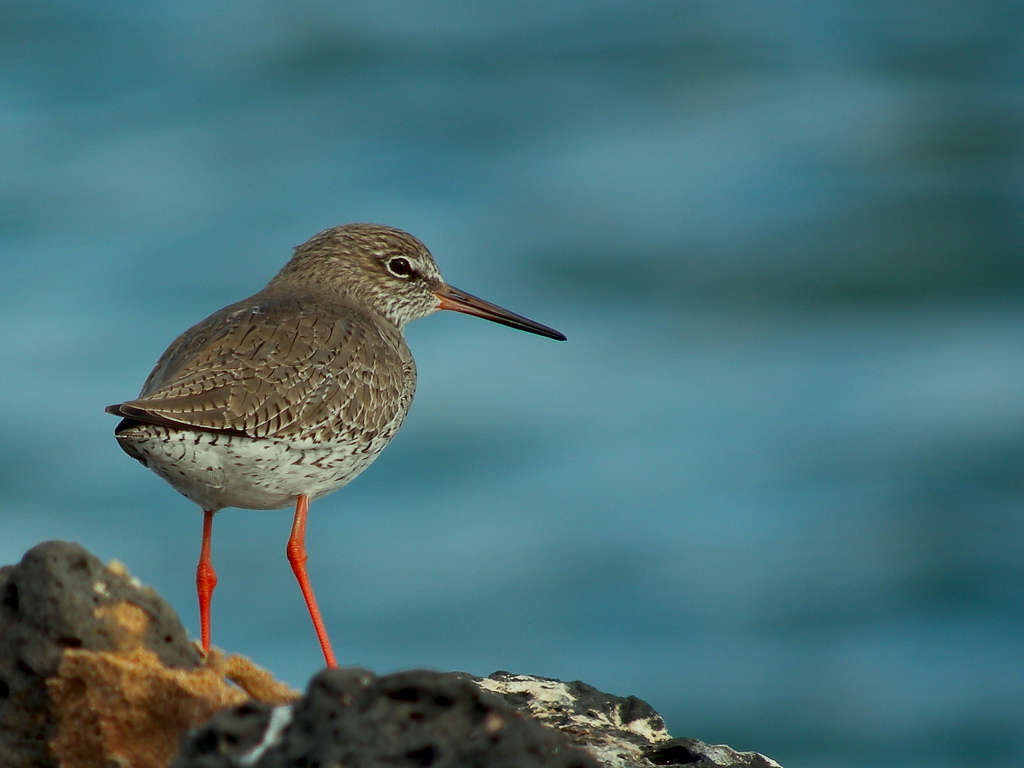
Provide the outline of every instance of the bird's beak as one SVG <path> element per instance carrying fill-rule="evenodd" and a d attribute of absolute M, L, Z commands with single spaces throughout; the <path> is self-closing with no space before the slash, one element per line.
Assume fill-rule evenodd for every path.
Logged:
<path fill-rule="evenodd" d="M 472 315 L 515 328 L 562 341 L 566 340 L 565 335 L 554 329 L 541 324 L 446 284 L 442 285 L 433 291 L 439 302 L 438 309 L 451 310 Z"/>

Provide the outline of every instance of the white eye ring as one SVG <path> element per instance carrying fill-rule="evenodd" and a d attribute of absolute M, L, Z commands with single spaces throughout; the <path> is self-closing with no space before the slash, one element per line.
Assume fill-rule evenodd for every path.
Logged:
<path fill-rule="evenodd" d="M 413 273 L 413 269 L 409 261 L 403 257 L 395 257 L 390 259 L 386 262 L 386 266 L 389 272 L 395 276 L 405 279 L 411 277 Z"/>

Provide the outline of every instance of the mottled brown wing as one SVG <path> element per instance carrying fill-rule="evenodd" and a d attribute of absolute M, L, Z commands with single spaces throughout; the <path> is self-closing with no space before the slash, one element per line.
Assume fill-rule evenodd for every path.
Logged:
<path fill-rule="evenodd" d="M 138 399 L 117 405 L 117 412 L 132 419 L 238 433 L 260 438 L 332 440 L 340 434 L 369 440 L 402 420 L 411 399 L 415 375 L 411 356 L 396 330 L 380 329 L 365 315 L 345 305 L 304 304 L 292 299 L 262 299 L 258 296 L 225 308 L 183 334 L 166 351 L 147 380 Z"/>

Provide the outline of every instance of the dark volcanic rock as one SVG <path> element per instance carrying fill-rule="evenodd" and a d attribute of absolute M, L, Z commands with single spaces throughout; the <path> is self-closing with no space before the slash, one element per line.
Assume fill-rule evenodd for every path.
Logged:
<path fill-rule="evenodd" d="M 778 768 L 778 764 L 759 754 L 735 751 L 725 745 L 709 745 L 694 739 L 671 739 L 660 716 L 641 699 L 608 695 L 586 684 L 498 672 L 483 680 L 459 673 L 411 671 L 378 678 L 363 669 L 325 670 L 312 680 L 304 698 L 296 704 L 276 707 L 245 705 L 221 713 L 188 736 L 174 768 L 227 768 L 238 765 L 272 768 L 299 765 L 341 765 L 352 768 L 479 766 L 605 766 L 619 768 L 654 768 L 658 766 L 691 766 L 695 768 Z"/>
<path fill-rule="evenodd" d="M 97 651 L 114 651 L 123 646 L 123 633 L 116 623 L 96 621 L 97 609 L 125 602 L 138 606 L 148 618 L 141 640 L 166 666 L 184 668 L 199 666 L 199 653 L 189 640 L 177 614 L 154 590 L 144 586 L 122 568 L 110 568 L 75 542 L 50 541 L 41 543 L 28 551 L 18 565 L 0 568 L 0 627 L 5 631 L 0 638 L 0 650 L 23 652 L 22 659 L 36 675 L 48 676 L 56 672 L 64 648 L 81 648 Z M 8 654 L 4 653 L 3 662 L 10 662 Z"/>
<path fill-rule="evenodd" d="M 154 591 L 143 586 L 116 563 L 107 567 L 77 544 L 48 541 L 31 549 L 18 565 L 0 568 L 0 766 L 60 766 L 64 768 L 123 765 L 135 768 L 164 768 L 177 752 L 181 732 L 208 719 L 216 711 L 245 700 L 247 694 L 224 678 L 244 679 L 252 689 L 283 701 L 291 693 L 274 684 L 267 674 L 235 659 L 216 655 L 216 664 L 200 663 L 200 655 L 188 639 L 176 614 Z"/>
<path fill-rule="evenodd" d="M 519 714 L 499 697 L 483 692 L 468 676 L 415 670 L 379 678 L 360 668 L 321 671 L 310 683 L 304 698 L 296 704 L 271 708 L 245 705 L 218 715 L 188 737 L 174 768 L 211 768 L 244 765 L 271 768 L 300 765 L 341 765 L 352 768 L 431 766 L 435 768 L 525 766 L 563 766 L 567 768 L 598 768 L 599 762 L 574 746 L 567 736 Z"/>
<path fill-rule="evenodd" d="M 707 744 L 696 739 L 688 738 L 676 738 L 654 745 L 645 751 L 644 756 L 650 766 L 687 766 L 691 768 L 780 768 L 778 763 L 758 753 L 750 752 L 737 752 L 728 746 Z"/>
<path fill-rule="evenodd" d="M 165 664 L 172 667 L 195 667 L 200 657 L 192 646 L 175 612 L 152 590 L 145 588 L 125 573 L 113 571 L 77 544 L 56 541 L 43 543 L 28 551 L 18 565 L 0 568 L 0 756 L 0 765 L 47 765 L 53 760 L 48 743 L 56 737 L 56 718 L 52 717 L 45 680 L 57 676 L 65 651 L 72 649 L 115 651 L 123 642 L 123 631 L 116 621 L 97 620 L 103 609 L 126 603 L 139 607 L 149 618 L 141 640 Z"/>

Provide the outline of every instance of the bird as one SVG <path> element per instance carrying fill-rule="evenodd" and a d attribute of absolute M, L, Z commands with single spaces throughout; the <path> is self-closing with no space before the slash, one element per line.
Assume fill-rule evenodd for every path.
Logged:
<path fill-rule="evenodd" d="M 565 334 L 451 286 L 444 280 L 429 250 L 419 239 L 399 229 L 376 224 L 354 223 L 326 229 L 295 248 L 290 259 L 260 292 L 218 310 L 177 337 L 158 360 L 136 398 L 105 407 L 106 412 L 122 418 L 113 431 L 120 449 L 161 477 L 203 510 L 202 537 L 196 576 L 202 649 L 209 655 L 211 599 L 218 578 L 211 557 L 213 515 L 225 508 L 260 509 L 295 508 L 286 554 L 302 594 L 327 666 L 338 666 L 306 569 L 305 535 L 309 503 L 343 487 L 369 466 L 399 430 L 410 408 L 416 385 L 416 364 L 402 332 L 407 323 L 441 310 L 460 312 L 564 342 Z"/>

